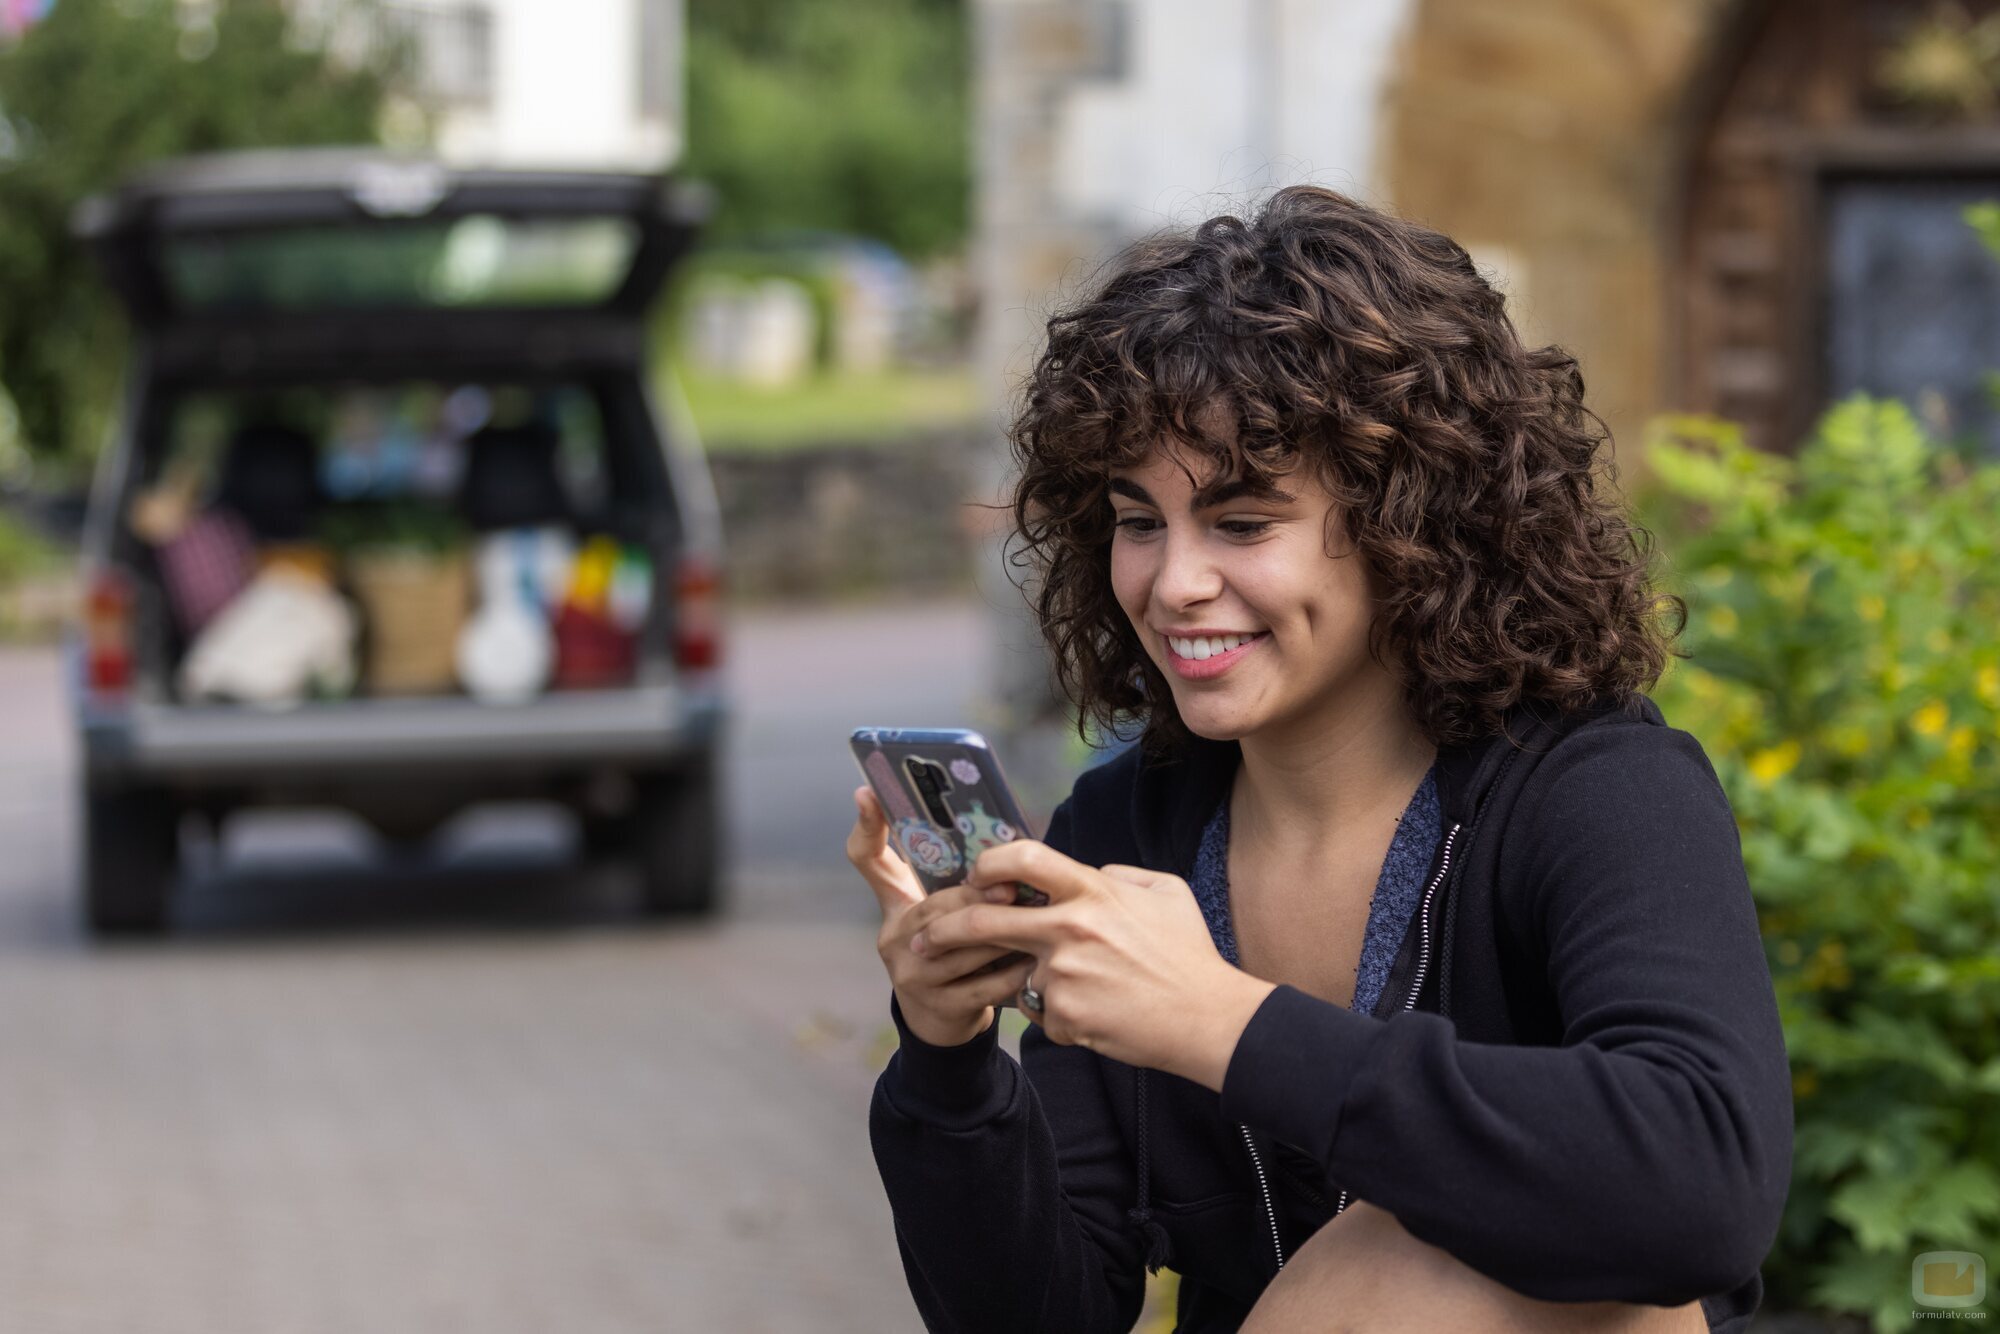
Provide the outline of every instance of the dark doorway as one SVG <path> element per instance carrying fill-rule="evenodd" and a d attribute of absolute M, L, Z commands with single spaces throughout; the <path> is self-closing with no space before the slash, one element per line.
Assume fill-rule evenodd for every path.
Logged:
<path fill-rule="evenodd" d="M 2000 416 L 1985 380 L 2000 367 L 2000 267 L 1962 216 L 1967 204 L 2000 200 L 2000 176 L 1966 178 L 1860 177 L 1828 179 L 1823 196 L 1824 375 L 1827 392 L 1837 398 L 1859 390 L 1906 400 L 1932 430 L 1952 439 L 1968 439 L 1985 452 L 2000 456 Z"/>

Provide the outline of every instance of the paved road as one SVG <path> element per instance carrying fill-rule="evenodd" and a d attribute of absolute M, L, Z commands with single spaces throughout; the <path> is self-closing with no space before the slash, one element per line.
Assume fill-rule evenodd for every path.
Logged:
<path fill-rule="evenodd" d="M 738 877 L 732 913 L 709 927 L 657 927 L 635 920 L 618 873 L 573 871 L 560 823 L 502 810 L 448 832 L 435 865 L 383 867 L 367 836 L 328 817 L 248 823 L 196 868 L 175 937 L 160 944 L 94 947 L 74 929 L 72 757 L 47 651 L 0 652 L 0 1184 L 0 1330 L 55 1334 L 301 1334 L 916 1330 L 866 1137 L 866 1097 L 885 1054 L 886 990 L 872 948 L 874 903 L 837 858 L 853 780 L 843 735 L 856 722 L 945 722 L 968 717 L 984 631 L 971 606 L 740 618 L 732 647 L 742 704 L 735 751 Z"/>

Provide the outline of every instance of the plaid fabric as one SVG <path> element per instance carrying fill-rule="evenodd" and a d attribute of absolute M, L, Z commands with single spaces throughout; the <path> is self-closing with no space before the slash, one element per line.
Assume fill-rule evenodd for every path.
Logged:
<path fill-rule="evenodd" d="M 157 554 L 167 592 L 181 626 L 189 635 L 198 632 L 252 580 L 256 567 L 255 541 L 246 523 L 231 510 L 211 509 L 193 519 L 180 533 L 157 549 Z"/>

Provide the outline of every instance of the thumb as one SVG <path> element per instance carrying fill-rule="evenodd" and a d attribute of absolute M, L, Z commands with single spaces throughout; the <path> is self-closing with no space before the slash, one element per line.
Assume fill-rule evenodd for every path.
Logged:
<path fill-rule="evenodd" d="M 914 873 L 889 845 L 886 817 L 872 791 L 863 785 L 854 791 L 858 819 L 848 838 L 847 852 L 850 860 L 873 891 L 885 916 L 924 900 L 928 895 Z"/>

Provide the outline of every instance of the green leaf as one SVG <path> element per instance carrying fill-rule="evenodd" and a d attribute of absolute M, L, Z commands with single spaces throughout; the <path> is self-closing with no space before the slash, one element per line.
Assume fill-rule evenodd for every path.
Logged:
<path fill-rule="evenodd" d="M 1835 1190 L 1829 1202 L 1829 1215 L 1848 1225 L 1861 1249 L 1868 1252 L 1884 1252 L 1906 1247 L 1914 1232 L 1911 1215 L 1915 1191 L 1911 1182 L 1901 1174 L 1865 1172 Z"/>
<path fill-rule="evenodd" d="M 1913 1200 L 1912 1211 L 1922 1235 L 1936 1240 L 1941 1247 L 1963 1249 L 1984 1232 L 1984 1226 L 2000 1218 L 2000 1173 L 1984 1162 L 1968 1158 L 1952 1164 L 1946 1172 L 1925 1179 Z"/>
<path fill-rule="evenodd" d="M 1836 1311 L 1868 1314 L 1876 1331 L 1905 1330 L 1911 1327 L 1910 1255 L 1892 1251 L 1871 1253 L 1855 1249 L 1851 1243 L 1838 1247 L 1833 1255 L 1812 1267 L 1808 1290 L 1815 1302 Z"/>

